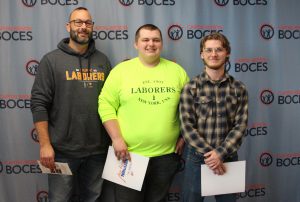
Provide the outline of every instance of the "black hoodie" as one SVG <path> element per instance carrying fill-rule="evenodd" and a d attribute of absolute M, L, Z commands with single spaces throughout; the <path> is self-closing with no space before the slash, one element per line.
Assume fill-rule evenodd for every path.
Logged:
<path fill-rule="evenodd" d="M 68 46 L 69 38 L 65 38 L 59 43 L 57 49 L 45 55 L 42 59 L 39 65 L 37 74 L 32 88 L 31 107 L 34 122 L 44 121 L 48 121 L 49 127 L 50 140 L 55 152 L 71 157 L 84 157 L 89 155 L 106 153 L 110 140 L 102 124 L 98 114 L 98 97 L 104 83 L 111 69 L 110 63 L 107 57 L 95 48 L 95 44 L 94 39 L 90 41 L 88 49 L 85 54 L 81 55 L 75 52 Z"/>

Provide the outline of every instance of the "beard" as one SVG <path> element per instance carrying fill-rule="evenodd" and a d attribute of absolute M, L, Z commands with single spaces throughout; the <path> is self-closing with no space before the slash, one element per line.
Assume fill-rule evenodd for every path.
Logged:
<path fill-rule="evenodd" d="M 83 30 L 79 31 L 79 30 L 76 31 L 72 29 L 70 31 L 70 38 L 77 43 L 83 45 L 88 44 L 92 38 L 92 32 L 87 30 Z M 84 32 L 88 34 L 88 37 L 87 38 L 83 38 L 79 37 L 79 32 Z"/>

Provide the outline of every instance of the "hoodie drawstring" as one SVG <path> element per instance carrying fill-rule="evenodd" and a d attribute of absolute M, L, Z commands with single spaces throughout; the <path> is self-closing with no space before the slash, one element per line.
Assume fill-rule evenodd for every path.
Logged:
<path fill-rule="evenodd" d="M 79 61 L 79 65 L 81 74 L 81 80 L 83 80 L 82 64 L 81 57 L 81 56 L 78 56 Z"/>
<path fill-rule="evenodd" d="M 78 56 L 80 70 L 82 77 L 81 75 L 81 80 L 83 80 L 83 77 L 82 64 L 81 56 Z M 91 61 L 90 57 L 88 57 L 88 74 L 87 74 L 89 79 L 90 76 L 90 69 L 91 69 L 90 65 Z"/>
<path fill-rule="evenodd" d="M 88 57 L 88 77 L 90 77 L 90 57 Z"/>

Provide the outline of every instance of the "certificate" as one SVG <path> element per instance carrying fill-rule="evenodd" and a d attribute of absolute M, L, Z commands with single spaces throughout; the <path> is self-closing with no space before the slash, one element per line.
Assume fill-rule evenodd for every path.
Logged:
<path fill-rule="evenodd" d="M 111 145 L 108 150 L 108 153 L 103 172 L 102 177 L 102 178 L 115 183 L 134 189 L 140 191 L 142 187 L 149 160 L 149 159 L 150 158 L 139 155 L 138 155 L 131 152 L 130 151 L 131 161 L 127 160 L 123 161 L 122 160 L 118 160 L 114 153 L 114 149 Z"/>
<path fill-rule="evenodd" d="M 70 169 L 68 164 L 67 163 L 55 162 L 55 167 L 54 169 L 50 169 L 42 165 L 39 160 L 37 161 L 42 172 L 42 173 L 46 174 L 50 174 L 67 175 L 72 175 L 72 173 Z"/>
<path fill-rule="evenodd" d="M 235 161 L 237 162 L 232 162 L 224 163 L 224 164 L 226 171 L 224 175 L 218 175 L 214 174 L 212 170 L 205 164 L 201 166 L 201 186 L 202 196 L 205 196 L 216 195 L 234 193 L 243 192 L 245 191 L 246 165 L 246 161 Z"/>

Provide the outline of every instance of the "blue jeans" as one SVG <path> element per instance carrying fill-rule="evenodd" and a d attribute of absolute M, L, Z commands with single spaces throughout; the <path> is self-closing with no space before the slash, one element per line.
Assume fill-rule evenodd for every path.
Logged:
<path fill-rule="evenodd" d="M 166 201 L 166 198 L 168 191 L 173 179 L 179 168 L 180 157 L 174 153 L 173 154 L 163 155 L 164 156 L 154 157 L 150 158 L 148 166 L 143 184 L 141 191 L 134 190 L 117 184 L 113 185 L 115 186 L 114 194 L 117 202 L 162 202 Z"/>
<path fill-rule="evenodd" d="M 183 172 L 183 178 L 182 189 L 181 187 L 182 192 L 183 202 L 203 202 L 204 198 L 201 194 L 201 164 L 205 164 L 203 154 L 202 154 L 198 152 L 194 148 L 190 146 L 186 146 L 185 149 L 184 156 L 185 164 L 185 168 Z M 216 195 L 215 198 L 217 202 L 235 202 L 236 200 L 236 194 L 226 194 L 224 195 Z M 231 157 L 226 159 L 224 162 L 228 162 L 237 161 L 238 159 L 237 153 Z"/>
<path fill-rule="evenodd" d="M 48 196 L 50 202 L 67 202 L 71 201 L 72 196 L 74 193 L 75 188 L 74 184 L 79 183 L 77 188 L 79 195 L 80 201 L 87 202 L 93 202 L 98 201 L 102 189 L 103 179 L 101 178 L 106 158 L 106 154 L 102 154 L 100 155 L 94 155 L 86 157 L 80 158 L 68 158 L 58 155 L 55 157 L 55 161 L 60 162 L 68 163 L 73 175 L 57 175 L 49 174 L 48 177 L 49 192 Z"/>

